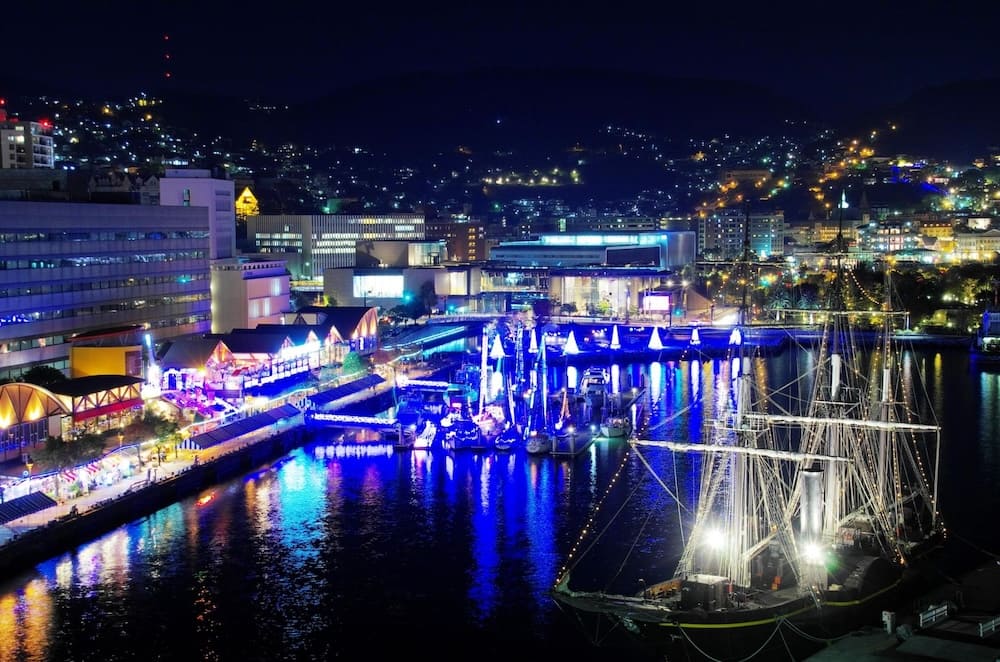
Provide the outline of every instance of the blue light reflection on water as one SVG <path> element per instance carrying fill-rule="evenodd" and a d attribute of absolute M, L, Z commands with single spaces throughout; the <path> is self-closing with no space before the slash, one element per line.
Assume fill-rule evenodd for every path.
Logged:
<path fill-rule="evenodd" d="M 529 457 L 521 453 L 395 452 L 391 446 L 344 447 L 319 438 L 271 466 L 208 490 L 211 500 L 187 499 L 44 563 L 0 586 L 0 662 L 97 659 L 274 660 L 348 658 L 387 654 L 399 643 L 434 651 L 473 644 L 479 660 L 525 655 L 526 645 L 539 656 L 572 654 L 579 659 L 631 659 L 616 649 L 592 649 L 547 597 L 553 581 L 574 550 L 591 549 L 573 573 L 582 582 L 605 582 L 609 568 L 623 570 L 608 590 L 633 590 L 640 579 L 668 575 L 680 552 L 681 531 L 675 522 L 697 495 L 698 456 L 675 456 L 661 449 L 644 449 L 643 458 L 669 486 L 677 475 L 681 506 L 668 496 L 635 458 L 625 461 L 622 442 L 597 442 L 577 458 Z M 974 371 L 957 359 L 934 353 L 917 358 L 931 378 L 927 385 L 944 427 L 942 496 L 945 518 L 955 518 L 954 528 L 984 547 L 995 543 L 996 532 L 975 519 L 998 508 L 1000 374 Z M 620 366 L 622 389 L 641 383 L 651 386 L 636 418 L 640 430 L 655 438 L 696 441 L 731 391 L 731 366 L 722 360 Z M 808 365 L 808 356 L 782 356 L 750 366 L 757 378 L 782 383 Z M 603 530 L 604 521 L 595 522 L 595 535 L 581 541 L 577 535 L 599 502 L 601 517 L 621 509 L 624 528 Z M 605 494 L 612 477 L 621 469 L 618 486 Z M 964 496 L 978 508 L 955 508 Z M 553 368 L 553 384 L 564 378 Z"/>

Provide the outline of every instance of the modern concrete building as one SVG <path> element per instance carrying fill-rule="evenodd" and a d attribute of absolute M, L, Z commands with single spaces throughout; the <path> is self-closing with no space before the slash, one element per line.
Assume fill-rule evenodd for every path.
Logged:
<path fill-rule="evenodd" d="M 266 256 L 285 259 L 294 281 L 308 281 L 321 283 L 325 269 L 354 267 L 356 252 L 364 250 L 364 243 L 382 240 L 421 241 L 425 239 L 425 218 L 423 214 L 399 213 L 393 214 L 270 215 L 248 216 L 247 221 L 247 240 L 256 252 Z"/>
<path fill-rule="evenodd" d="M 254 328 L 261 324 L 275 324 L 281 322 L 282 314 L 291 310 L 290 301 L 290 278 L 284 261 L 255 259 L 244 257 L 213 261 L 211 267 L 212 315 L 212 333 L 228 333 L 237 328 Z"/>
<path fill-rule="evenodd" d="M 1000 254 L 1000 230 L 991 229 L 986 231 L 974 232 L 961 232 L 955 234 L 955 254 L 958 259 L 964 261 L 995 262 Z"/>
<path fill-rule="evenodd" d="M 198 206 L 109 205 L 89 203 L 40 202 L 0 202 L 0 365 L 0 378 L 16 378 L 35 365 L 47 365 L 69 373 L 70 339 L 77 333 L 132 324 L 143 324 L 154 339 L 209 332 L 211 320 L 209 255 L 220 252 L 210 232 L 206 209 Z"/>
<path fill-rule="evenodd" d="M 426 239 L 444 240 L 447 250 L 447 258 L 452 261 L 459 262 L 480 262 L 485 260 L 487 256 L 486 247 L 486 225 L 484 221 L 471 218 L 465 215 L 452 217 L 426 220 Z"/>
<path fill-rule="evenodd" d="M 214 178 L 209 170 L 189 169 L 166 169 L 164 177 L 159 180 L 159 205 L 164 206 L 201 207 L 207 209 L 208 229 L 210 239 L 208 259 L 223 259 L 236 257 L 236 218 L 234 184 L 233 180 Z"/>
<path fill-rule="evenodd" d="M 439 274 L 444 274 L 447 270 L 441 265 L 446 255 L 445 241 L 388 241 L 359 242 L 355 267 L 327 269 L 323 275 L 323 294 L 330 300 L 342 306 L 376 306 L 387 309 L 409 301 L 425 287 L 435 285 Z M 447 296 L 446 292 L 436 291 L 440 295 Z"/>

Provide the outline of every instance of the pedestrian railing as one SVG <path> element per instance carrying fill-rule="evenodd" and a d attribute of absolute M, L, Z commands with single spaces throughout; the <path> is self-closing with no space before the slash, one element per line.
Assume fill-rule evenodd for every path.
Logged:
<path fill-rule="evenodd" d="M 981 623 L 980 622 L 978 627 L 979 631 L 979 635 L 982 639 L 992 635 L 997 630 L 1000 625 L 1000 616 L 997 616 L 989 620 Z"/>
<path fill-rule="evenodd" d="M 919 627 L 922 628 L 928 627 L 948 617 L 948 606 L 945 604 L 942 605 L 932 606 L 919 614 Z"/>

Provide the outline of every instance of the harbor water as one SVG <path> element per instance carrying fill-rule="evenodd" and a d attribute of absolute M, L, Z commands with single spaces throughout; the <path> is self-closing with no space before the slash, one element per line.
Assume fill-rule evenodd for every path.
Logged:
<path fill-rule="evenodd" d="M 643 462 L 684 485 L 697 474 L 665 451 L 634 458 L 624 441 L 597 441 L 576 457 L 530 456 L 521 451 L 394 450 L 390 444 L 337 444 L 335 431 L 324 430 L 282 459 L 126 525 L 0 583 L 0 662 L 155 660 L 358 660 L 405 656 L 477 660 L 657 660 L 615 630 L 596 644 L 548 595 L 562 567 L 581 558 L 579 573 L 615 575 L 638 586 L 645 568 L 652 577 L 676 563 L 682 533 L 674 520 L 683 509 L 652 480 Z M 943 428 L 940 512 L 971 563 L 981 551 L 1000 552 L 1000 535 L 990 514 L 1000 509 L 1000 368 L 974 366 L 959 349 L 920 349 L 911 358 L 927 375 L 926 385 Z M 637 429 L 649 438 L 696 440 L 730 387 L 724 359 L 613 366 L 618 385 L 640 385 L 646 391 L 635 413 Z M 757 363 L 764 378 L 781 384 L 801 369 L 801 350 L 790 350 Z M 614 531 L 597 528 L 610 509 L 622 511 Z M 550 367 L 555 389 L 567 380 L 566 367 Z"/>

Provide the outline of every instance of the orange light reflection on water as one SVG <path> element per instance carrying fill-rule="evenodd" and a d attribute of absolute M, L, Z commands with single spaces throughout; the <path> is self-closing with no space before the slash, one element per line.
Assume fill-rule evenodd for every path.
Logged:
<path fill-rule="evenodd" d="M 46 659 L 45 653 L 50 647 L 48 625 L 51 621 L 53 608 L 50 594 L 44 580 L 36 579 L 27 583 L 21 591 L 7 596 L 0 600 L 0 662 L 40 662 Z"/>

